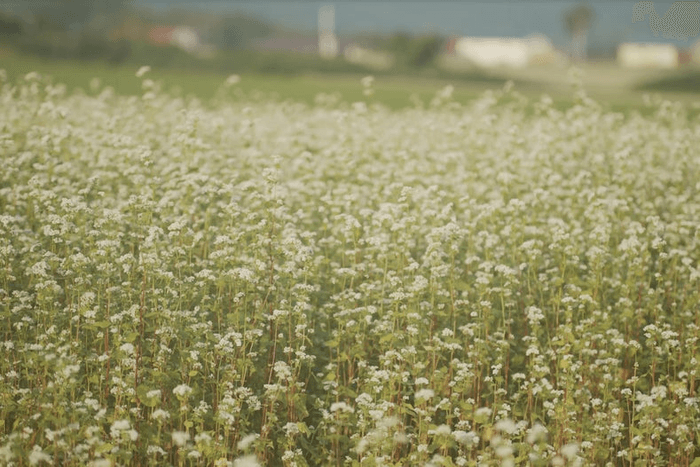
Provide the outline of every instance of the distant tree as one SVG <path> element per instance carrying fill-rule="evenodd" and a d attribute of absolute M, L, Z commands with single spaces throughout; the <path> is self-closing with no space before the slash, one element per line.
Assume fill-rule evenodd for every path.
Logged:
<path fill-rule="evenodd" d="M 415 67 L 420 68 L 424 67 L 432 63 L 441 49 L 442 41 L 438 36 L 429 36 L 419 37 L 413 40 L 410 57 L 410 64 Z"/>
<path fill-rule="evenodd" d="M 123 38 L 118 40 L 112 44 L 111 52 L 108 58 L 109 63 L 116 65 L 123 63 L 131 54 L 131 43 L 126 39 Z"/>
<path fill-rule="evenodd" d="M 398 54 L 408 54 L 410 46 L 412 40 L 410 35 L 404 32 L 398 32 L 389 37 L 387 42 L 387 46 L 389 50 Z"/>
<path fill-rule="evenodd" d="M 212 41 L 217 45 L 226 49 L 233 49 L 242 48 L 248 45 L 251 40 L 268 36 L 273 32 L 272 27 L 268 24 L 260 20 L 242 15 L 231 15 L 223 18 L 213 27 Z"/>
<path fill-rule="evenodd" d="M 0 13 L 0 37 L 9 37 L 18 36 L 22 34 L 24 28 L 22 23 L 19 19 Z"/>
<path fill-rule="evenodd" d="M 394 34 L 384 41 L 383 48 L 394 54 L 399 61 L 412 68 L 420 68 L 431 64 L 439 52 L 442 44 L 442 39 L 432 35 L 415 37 L 403 32 L 399 32 Z"/>
<path fill-rule="evenodd" d="M 130 4 L 132 0 L 33 0 L 26 3 L 30 10 L 35 15 L 46 16 L 51 18 L 53 23 L 64 29 L 68 29 L 77 26 L 82 28 L 88 24 L 94 18 L 100 16 L 108 19 L 113 18 L 121 13 Z"/>
<path fill-rule="evenodd" d="M 650 27 L 655 36 L 658 36 L 660 32 L 664 38 L 686 41 L 690 37 L 696 37 L 700 32 L 700 4 L 696 1 L 675 1 L 661 18 L 655 10 L 653 2 L 649 1 L 639 1 L 633 6 L 632 22 L 644 21 L 648 14 Z"/>
<path fill-rule="evenodd" d="M 132 0 L 32 0 L 27 2 L 30 21 L 24 20 L 21 34 L 15 41 L 18 48 L 24 52 L 57 59 L 70 57 L 88 60 L 106 59 L 115 63 L 124 61 L 131 51 L 129 45 L 123 42 L 114 42 L 109 34 L 123 19 L 123 15 Z M 0 23 L 0 30 L 7 29 Z"/>
<path fill-rule="evenodd" d="M 592 7 L 588 4 L 580 4 L 567 11 L 564 16 L 564 20 L 565 26 L 571 37 L 572 45 L 572 55 L 575 60 L 582 61 L 586 59 L 586 51 L 588 35 L 595 17 L 595 13 Z"/>

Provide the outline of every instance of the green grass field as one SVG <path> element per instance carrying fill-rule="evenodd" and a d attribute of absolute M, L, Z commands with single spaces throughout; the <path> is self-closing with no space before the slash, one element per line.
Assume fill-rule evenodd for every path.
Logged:
<path fill-rule="evenodd" d="M 0 67 L 6 70 L 11 81 L 31 71 L 52 76 L 55 83 L 64 83 L 71 89 L 79 88 L 88 89 L 92 79 L 98 77 L 104 86 L 112 86 L 118 94 L 136 94 L 140 92 L 141 81 L 134 76 L 136 70 L 130 66 L 118 67 L 100 63 L 77 62 L 65 60 L 49 61 L 18 55 L 6 55 L 0 59 Z M 319 93 L 333 94 L 338 92 L 343 100 L 350 102 L 364 99 L 358 75 L 319 75 L 289 76 L 266 74 L 243 75 L 239 87 L 244 93 L 257 92 L 271 96 L 311 103 Z M 154 68 L 149 75 L 151 79 L 162 82 L 164 90 L 170 90 L 184 96 L 192 95 L 206 101 L 214 97 L 227 76 L 218 73 Z M 376 83 L 375 88 L 376 92 L 375 99 L 391 108 L 398 108 L 411 105 L 410 95 L 414 93 L 424 100 L 432 98 L 436 90 L 448 83 L 440 79 L 400 78 L 391 77 Z M 475 97 L 489 87 L 488 83 L 458 87 L 455 92 L 455 99 L 469 99 Z"/>
<path fill-rule="evenodd" d="M 536 68 L 524 71 L 510 72 L 506 70 L 461 76 L 435 72 L 430 76 L 377 76 L 374 85 L 374 94 L 369 101 L 363 94 L 359 75 L 319 74 L 280 75 L 268 74 L 244 74 L 237 87 L 246 95 L 253 93 L 312 104 L 319 93 L 336 94 L 344 102 L 367 101 L 379 102 L 393 110 L 413 106 L 416 96 L 427 105 L 438 90 L 448 85 L 454 85 L 453 99 L 457 102 L 465 103 L 479 96 L 486 90 L 500 88 L 510 79 L 514 81 L 516 90 L 531 99 L 546 94 L 552 97 L 556 108 L 564 109 L 573 103 L 572 87 L 565 68 Z M 663 83 L 688 73 L 664 73 L 626 72 L 608 64 L 588 64 L 582 67 L 582 81 L 588 94 L 608 110 L 627 112 L 634 109 L 644 111 L 643 94 L 654 93 L 668 99 L 700 102 L 697 94 L 691 93 L 692 87 L 670 87 L 666 93 Z M 88 89 L 93 78 L 99 78 L 102 86 L 111 86 L 119 95 L 140 94 L 140 81 L 134 75 L 134 65 L 114 66 L 102 63 L 61 60 L 49 61 L 6 51 L 0 54 L 0 69 L 5 69 L 11 81 L 32 71 L 52 76 L 54 83 L 64 83 L 71 91 L 77 88 Z M 184 96 L 194 96 L 206 102 L 215 97 L 217 91 L 226 78 L 224 74 L 208 71 L 198 72 L 189 70 L 154 67 L 148 78 L 162 83 L 163 89 Z"/>

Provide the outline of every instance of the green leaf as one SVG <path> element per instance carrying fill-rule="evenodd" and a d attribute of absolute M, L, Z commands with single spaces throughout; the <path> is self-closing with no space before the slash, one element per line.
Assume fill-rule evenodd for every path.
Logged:
<path fill-rule="evenodd" d="M 143 405 L 147 407 L 152 408 L 157 406 L 159 402 L 156 398 L 150 398 L 152 399 L 146 398 L 139 399 Z"/>
<path fill-rule="evenodd" d="M 95 449 L 95 453 L 99 455 L 100 454 L 111 451 L 114 447 L 113 444 L 109 443 L 105 443 Z"/>
<path fill-rule="evenodd" d="M 139 385 L 136 390 L 136 393 L 141 403 L 147 407 L 155 407 L 160 403 L 157 397 L 155 398 L 151 397 L 147 397 L 147 393 L 153 389 L 145 385 Z"/>
<path fill-rule="evenodd" d="M 306 423 L 302 422 L 297 422 L 297 426 L 300 432 L 305 435 L 310 435 L 310 431 Z"/>
<path fill-rule="evenodd" d="M 352 388 L 348 387 L 341 387 L 343 388 L 338 388 L 339 393 L 340 393 L 345 396 L 355 399 L 358 395 Z"/>
<path fill-rule="evenodd" d="M 380 338 L 379 343 L 382 344 L 392 341 L 394 338 L 394 334 L 392 333 L 387 333 Z"/>
<path fill-rule="evenodd" d="M 140 334 L 136 332 L 132 332 L 130 333 L 129 333 L 125 336 L 124 341 L 128 343 L 133 343 L 139 335 Z"/>

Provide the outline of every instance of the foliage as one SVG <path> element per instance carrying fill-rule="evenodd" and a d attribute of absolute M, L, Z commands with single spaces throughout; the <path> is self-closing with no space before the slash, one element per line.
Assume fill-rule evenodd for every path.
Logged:
<path fill-rule="evenodd" d="M 638 84 L 636 89 L 652 92 L 657 92 L 660 90 L 675 92 L 700 93 L 700 71 L 692 69 L 681 72 L 673 76 L 655 78 Z"/>
<path fill-rule="evenodd" d="M 112 18 L 123 13 L 132 4 L 131 0 L 112 0 L 108 1 L 94 0 L 33 0 L 24 4 L 25 12 L 30 13 L 38 23 L 37 27 L 42 31 L 48 28 L 66 30 L 75 25 L 85 26 L 97 16 L 103 15 Z"/>
<path fill-rule="evenodd" d="M 16 49 L 25 54 L 29 54 L 46 59 L 60 60 L 71 59 L 90 61 L 102 61 L 117 65 L 125 62 L 131 54 L 131 45 L 127 40 L 111 41 L 100 35 L 87 32 L 74 37 L 58 32 L 44 32 L 31 35 L 20 36 L 14 42 Z"/>
<path fill-rule="evenodd" d="M 453 101 L 451 87 L 439 91 L 430 104 L 394 111 L 361 101 L 349 106 L 319 94 L 316 105 L 239 98 L 232 76 L 210 107 L 164 94 L 145 68 L 138 71 L 144 93 L 124 98 L 96 83 L 90 91 L 70 95 L 34 72 L 0 90 L 0 347 L 0 461 L 7 465 L 517 465 L 690 465 L 696 453 L 698 426 L 700 201 L 697 122 L 680 103 L 650 100 L 653 117 L 605 112 L 578 88 L 573 106 L 560 112 L 545 95 L 535 103 L 535 115 L 524 112 L 527 100 L 507 86 L 465 106 Z M 372 92 L 373 79 L 357 84 Z"/>
<path fill-rule="evenodd" d="M 432 64 L 440 51 L 443 43 L 443 39 L 436 35 L 429 35 L 415 36 L 400 32 L 378 41 L 380 47 L 393 53 L 401 65 L 413 68 L 422 68 Z"/>
<path fill-rule="evenodd" d="M 21 21 L 17 19 L 5 14 L 0 11 L 0 38 L 6 38 L 21 35 L 24 27 Z"/>
<path fill-rule="evenodd" d="M 135 64 L 149 63 L 155 67 L 163 69 L 195 70 L 199 72 L 210 71 L 227 75 L 233 73 L 259 73 L 279 75 L 295 75 L 312 72 L 325 73 L 349 73 L 362 74 L 366 73 L 366 68 L 347 62 L 341 58 L 325 59 L 315 54 L 296 52 L 275 52 L 271 51 L 261 52 L 245 49 L 226 50 L 220 51 L 212 58 L 203 59 L 192 55 L 176 47 L 157 47 L 142 43 L 133 45 L 129 62 Z"/>
<path fill-rule="evenodd" d="M 245 16 L 241 15 L 228 15 L 221 18 L 212 27 L 213 30 L 211 39 L 213 44 L 225 49 L 232 49 L 241 48 L 249 45 L 250 41 L 259 38 L 267 36 L 274 31 L 273 27 L 263 21 Z"/>
<path fill-rule="evenodd" d="M 593 9 L 589 4 L 581 3 L 566 11 L 564 17 L 564 21 L 567 31 L 572 35 L 580 34 L 589 30 L 595 17 L 595 13 Z"/>

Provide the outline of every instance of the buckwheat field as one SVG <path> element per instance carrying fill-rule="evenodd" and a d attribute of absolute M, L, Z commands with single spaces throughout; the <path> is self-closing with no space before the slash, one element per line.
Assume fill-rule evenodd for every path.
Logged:
<path fill-rule="evenodd" d="M 609 113 L 576 87 L 574 106 L 558 111 L 547 96 L 531 102 L 507 86 L 466 104 L 453 101 L 448 86 L 431 101 L 393 112 L 371 101 L 346 104 L 320 94 L 315 105 L 240 97 L 232 77 L 212 104 L 172 97 L 143 75 L 141 96 L 124 97 L 98 86 L 75 94 L 33 72 L 18 81 L 3 80 L 0 104 L 0 464 L 10 466 L 414 466 L 698 466 L 700 355 L 700 120 L 691 108 L 659 99 L 648 102 L 649 115 Z"/>

